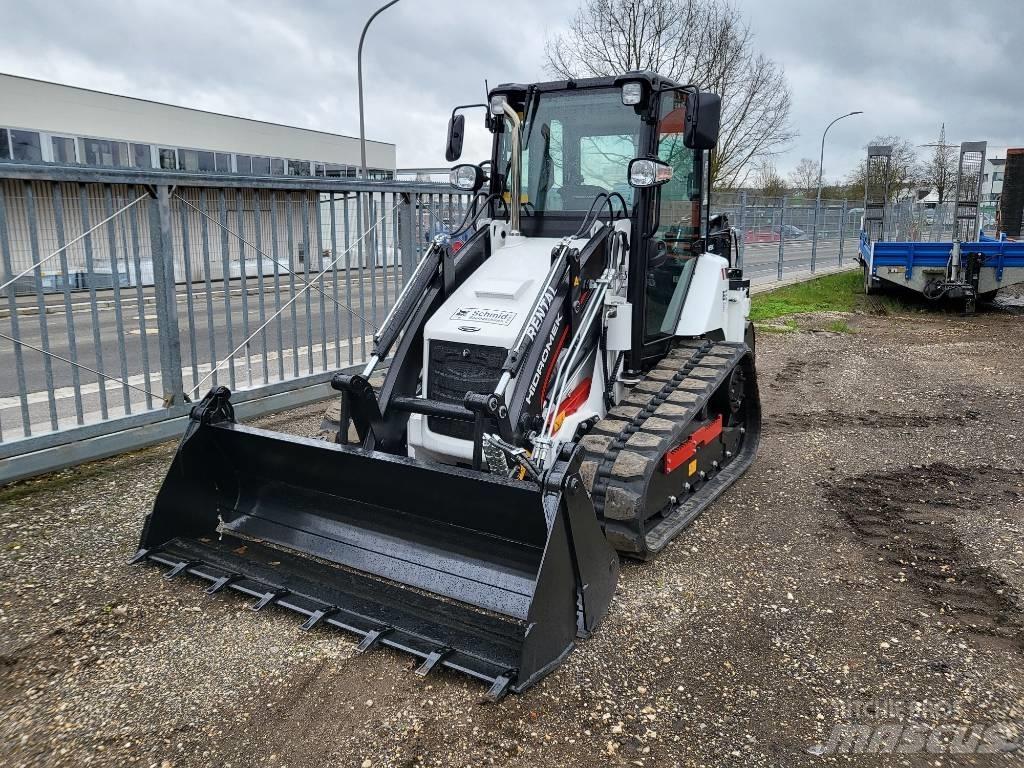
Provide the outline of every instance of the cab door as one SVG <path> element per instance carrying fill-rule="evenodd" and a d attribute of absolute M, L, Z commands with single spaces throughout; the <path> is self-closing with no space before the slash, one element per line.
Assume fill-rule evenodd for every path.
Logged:
<path fill-rule="evenodd" d="M 658 188 L 656 202 L 656 226 L 648 254 L 644 300 L 644 345 L 674 335 L 696 260 L 693 246 L 699 235 L 701 211 L 701 164 L 697 162 L 699 153 L 683 145 L 687 94 L 673 91 L 661 95 L 660 111 L 655 141 L 657 158 L 673 167 L 672 179 Z"/>

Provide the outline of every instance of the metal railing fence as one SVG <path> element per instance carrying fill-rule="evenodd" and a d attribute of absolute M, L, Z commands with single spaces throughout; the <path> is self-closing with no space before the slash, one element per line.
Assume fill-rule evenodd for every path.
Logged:
<path fill-rule="evenodd" d="M 726 213 L 730 224 L 738 230 L 740 245 L 739 261 L 748 277 L 764 279 L 772 275 L 781 280 L 785 271 L 808 270 L 815 272 L 818 266 L 839 267 L 854 254 L 861 222 L 862 201 L 822 199 L 815 228 L 816 199 L 805 196 L 764 197 L 745 192 L 714 192 L 712 196 L 711 214 Z"/>
<path fill-rule="evenodd" d="M 178 433 L 192 402 L 218 383 L 231 387 L 242 415 L 256 415 L 329 395 L 325 384 L 336 371 L 358 365 L 370 355 L 372 338 L 434 234 L 448 229 L 464 215 L 467 198 L 444 185 L 330 179 L 245 177 L 82 169 L 0 163 L 0 285 L 4 286 L 0 326 L 0 482 L 145 445 Z"/>

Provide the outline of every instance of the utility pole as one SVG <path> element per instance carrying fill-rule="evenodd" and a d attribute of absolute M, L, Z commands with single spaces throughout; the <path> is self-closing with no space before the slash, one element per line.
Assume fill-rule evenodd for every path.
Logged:
<path fill-rule="evenodd" d="M 946 200 L 946 195 L 953 158 L 947 154 L 947 150 L 956 150 L 959 146 L 955 144 L 947 144 L 945 140 L 945 126 L 943 121 L 940 130 L 940 134 L 937 142 L 919 145 L 921 147 L 931 148 L 935 150 L 931 162 L 931 167 L 929 171 L 935 174 L 936 190 L 939 197 L 938 204 L 943 204 Z"/>

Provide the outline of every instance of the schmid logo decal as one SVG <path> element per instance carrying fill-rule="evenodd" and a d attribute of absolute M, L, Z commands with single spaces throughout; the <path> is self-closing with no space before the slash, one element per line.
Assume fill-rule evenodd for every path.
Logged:
<path fill-rule="evenodd" d="M 458 309 L 451 317 L 452 320 L 463 320 L 508 326 L 516 316 L 516 312 L 509 310 L 469 307 Z"/>

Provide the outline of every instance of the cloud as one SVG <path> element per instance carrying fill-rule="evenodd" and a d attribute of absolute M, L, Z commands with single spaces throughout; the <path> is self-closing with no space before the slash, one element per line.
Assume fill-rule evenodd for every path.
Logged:
<path fill-rule="evenodd" d="M 853 3 L 810 2 L 806 0 L 776 0 L 770 3 L 746 2 L 742 6 L 764 52 L 785 66 L 793 91 L 793 122 L 801 134 L 779 166 L 793 166 L 799 157 L 818 158 L 822 131 L 833 117 L 855 109 L 866 113 L 839 123 L 829 132 L 826 148 L 825 174 L 842 176 L 862 158 L 864 145 L 875 135 L 902 135 L 919 145 L 936 140 L 941 122 L 946 124 L 948 142 L 987 140 L 991 150 L 1024 144 L 1024 82 L 1018 68 L 1020 41 L 1013 33 L 1024 25 L 1024 3 L 1013 1 L 966 4 L 957 0 L 933 0 L 927 4 L 869 0 Z"/>
<path fill-rule="evenodd" d="M 179 104 L 357 136 L 356 50 L 362 25 L 379 3 L 265 0 L 237 3 L 178 0 L 173 3 L 111 2 L 87 4 L 58 0 L 26 6 L 14 0 L 0 0 L 0 71 Z M 1024 27 L 1024 3 L 977 3 L 967 8 L 955 0 L 933 0 L 926 5 L 868 0 L 854 4 L 785 0 L 747 0 L 739 5 L 748 18 L 760 49 L 785 67 L 793 92 L 793 124 L 801 134 L 777 163 L 784 173 L 804 157 L 818 158 L 822 128 L 836 115 L 859 108 L 866 114 L 840 122 L 830 131 L 826 151 L 826 175 L 843 175 L 857 163 L 868 140 L 878 134 L 900 134 L 919 144 L 934 140 L 944 120 L 950 140 L 988 140 L 991 146 L 1022 145 L 1024 83 L 1016 67 L 1014 31 Z M 404 0 L 376 18 L 363 47 L 367 137 L 397 143 L 399 166 L 442 166 L 444 137 L 451 106 L 483 101 L 485 79 L 492 83 L 543 79 L 543 42 L 569 22 L 577 0 L 521 0 L 515 4 L 453 0 Z M 485 157 L 488 143 L 481 121 L 470 115 L 466 158 Z"/>

